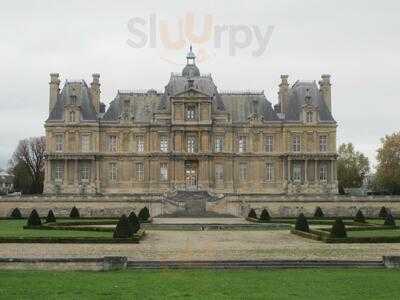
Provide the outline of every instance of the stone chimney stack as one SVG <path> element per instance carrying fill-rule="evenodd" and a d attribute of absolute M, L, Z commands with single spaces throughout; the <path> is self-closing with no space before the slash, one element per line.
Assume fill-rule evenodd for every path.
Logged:
<path fill-rule="evenodd" d="M 49 84 L 50 88 L 49 95 L 49 114 L 51 113 L 57 101 L 60 90 L 59 85 L 60 85 L 59 74 L 57 73 L 51 73 L 50 76 L 50 80 Z"/>
<path fill-rule="evenodd" d="M 99 79 L 101 74 L 96 73 L 92 74 L 92 75 L 93 80 L 92 80 L 90 92 L 93 105 L 97 113 L 101 112 L 100 111 L 100 83 Z"/>
<path fill-rule="evenodd" d="M 326 74 L 322 74 L 324 75 L 321 75 L 321 79 L 319 82 L 319 86 L 320 92 L 325 103 L 330 112 L 332 111 L 331 100 L 331 90 L 330 75 Z"/>
<path fill-rule="evenodd" d="M 288 96 L 289 92 L 288 75 L 281 75 L 281 83 L 279 84 L 278 99 L 279 99 L 280 111 L 282 113 L 287 113 L 288 109 Z"/>

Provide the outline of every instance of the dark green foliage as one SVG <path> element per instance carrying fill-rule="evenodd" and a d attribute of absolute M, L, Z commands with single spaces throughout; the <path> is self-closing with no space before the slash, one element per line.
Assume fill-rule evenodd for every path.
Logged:
<path fill-rule="evenodd" d="M 388 210 L 383 206 L 382 206 L 380 211 L 379 213 L 379 217 L 382 218 L 386 218 L 388 215 Z"/>
<path fill-rule="evenodd" d="M 309 232 L 309 227 L 308 222 L 306 218 L 303 213 L 300 213 L 296 221 L 295 228 L 295 230 L 307 232 Z"/>
<path fill-rule="evenodd" d="M 74 206 L 71 210 L 70 214 L 70 218 L 79 218 L 80 216 L 79 210 Z"/>
<path fill-rule="evenodd" d="M 260 216 L 260 220 L 263 221 L 270 221 L 271 218 L 268 212 L 268 210 L 264 208 Z"/>
<path fill-rule="evenodd" d="M 322 207 L 317 206 L 319 207 L 316 207 L 314 214 L 314 218 L 323 218 L 324 216 L 324 214 L 321 208 Z"/>
<path fill-rule="evenodd" d="M 113 234 L 113 238 L 130 238 L 132 237 L 134 232 L 132 224 L 129 221 L 125 214 L 123 214 L 120 218 L 117 224 Z"/>
<path fill-rule="evenodd" d="M 148 221 L 150 217 L 150 215 L 149 211 L 147 207 L 145 207 L 141 209 L 139 213 L 138 217 L 140 221 Z"/>
<path fill-rule="evenodd" d="M 347 236 L 345 225 L 342 220 L 341 218 L 337 218 L 332 226 L 330 234 L 331 239 L 332 238 L 346 238 Z"/>
<path fill-rule="evenodd" d="M 250 218 L 257 219 L 257 215 L 254 209 L 252 208 L 251 208 L 248 214 L 249 219 Z"/>
<path fill-rule="evenodd" d="M 129 221 L 133 228 L 133 232 L 135 233 L 140 229 L 140 225 L 139 220 L 134 211 L 132 211 L 128 217 L 128 221 Z"/>
<path fill-rule="evenodd" d="M 40 226 L 41 224 L 41 220 L 39 216 L 39 215 L 35 209 L 33 209 L 28 218 L 27 222 L 27 226 Z"/>
<path fill-rule="evenodd" d="M 56 222 L 56 219 L 54 214 L 52 210 L 49 210 L 48 214 L 46 218 L 46 221 L 47 223 Z"/>
<path fill-rule="evenodd" d="M 396 226 L 394 217 L 393 216 L 391 213 L 388 213 L 385 219 L 384 225 L 387 226 Z"/>
<path fill-rule="evenodd" d="M 16 219 L 22 219 L 22 215 L 19 209 L 18 208 L 14 208 L 10 215 L 11 218 Z"/>
<path fill-rule="evenodd" d="M 359 209 L 354 219 L 354 222 L 363 223 L 365 223 L 366 222 L 365 217 L 362 212 L 361 209 Z"/>

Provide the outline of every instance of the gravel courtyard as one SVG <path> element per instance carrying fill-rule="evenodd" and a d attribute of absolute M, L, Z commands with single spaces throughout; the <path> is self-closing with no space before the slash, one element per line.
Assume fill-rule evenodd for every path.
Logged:
<path fill-rule="evenodd" d="M 267 231 L 147 231 L 147 236 L 138 244 L 0 244 L 0 257 L 97 257 L 118 255 L 127 256 L 132 260 L 218 260 L 241 259 L 337 259 L 370 260 L 381 259 L 383 255 L 400 255 L 400 244 L 327 244 L 302 238 L 291 234 L 286 230 L 271 230 Z"/>

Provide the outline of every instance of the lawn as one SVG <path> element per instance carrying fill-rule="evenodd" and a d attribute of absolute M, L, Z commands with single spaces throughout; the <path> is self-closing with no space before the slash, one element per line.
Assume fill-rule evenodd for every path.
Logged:
<path fill-rule="evenodd" d="M 27 229 L 23 229 L 23 227 L 26 223 L 26 220 L 0 220 L 0 237 L 108 237 L 112 238 L 112 232 L 81 231 L 59 230 L 49 230 Z"/>
<path fill-rule="evenodd" d="M 395 237 L 400 236 L 400 229 L 393 229 L 395 230 L 388 229 L 384 229 L 382 230 L 367 230 L 347 231 L 348 238 L 349 237 Z"/>
<path fill-rule="evenodd" d="M 0 299 L 6 299 L 117 299 L 250 299 L 388 299 L 397 299 L 400 293 L 400 271 L 383 269 L 295 269 L 289 270 L 171 270 L 100 272 L 61 272 L 39 271 L 0 271 Z"/>

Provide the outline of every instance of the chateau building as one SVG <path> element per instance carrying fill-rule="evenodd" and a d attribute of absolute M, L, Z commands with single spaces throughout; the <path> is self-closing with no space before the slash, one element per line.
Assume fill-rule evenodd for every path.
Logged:
<path fill-rule="evenodd" d="M 90 86 L 83 80 L 66 81 L 60 91 L 59 74 L 50 74 L 49 116 L 45 123 L 47 147 L 44 191 L 49 194 L 140 194 L 172 192 L 177 190 L 206 191 L 211 194 L 337 194 L 336 160 L 336 122 L 332 116 L 330 75 L 322 75 L 318 84 L 314 81 L 297 81 L 290 87 L 287 75 L 281 75 L 277 104 L 273 107 L 263 92 L 223 92 L 218 90 L 211 76 L 201 74 L 195 62 L 195 56 L 191 48 L 187 56 L 187 63 L 180 74 L 172 74 L 162 93 L 152 89 L 144 92 L 132 91 L 119 91 L 107 110 L 100 100 L 100 74 L 94 74 Z"/>

